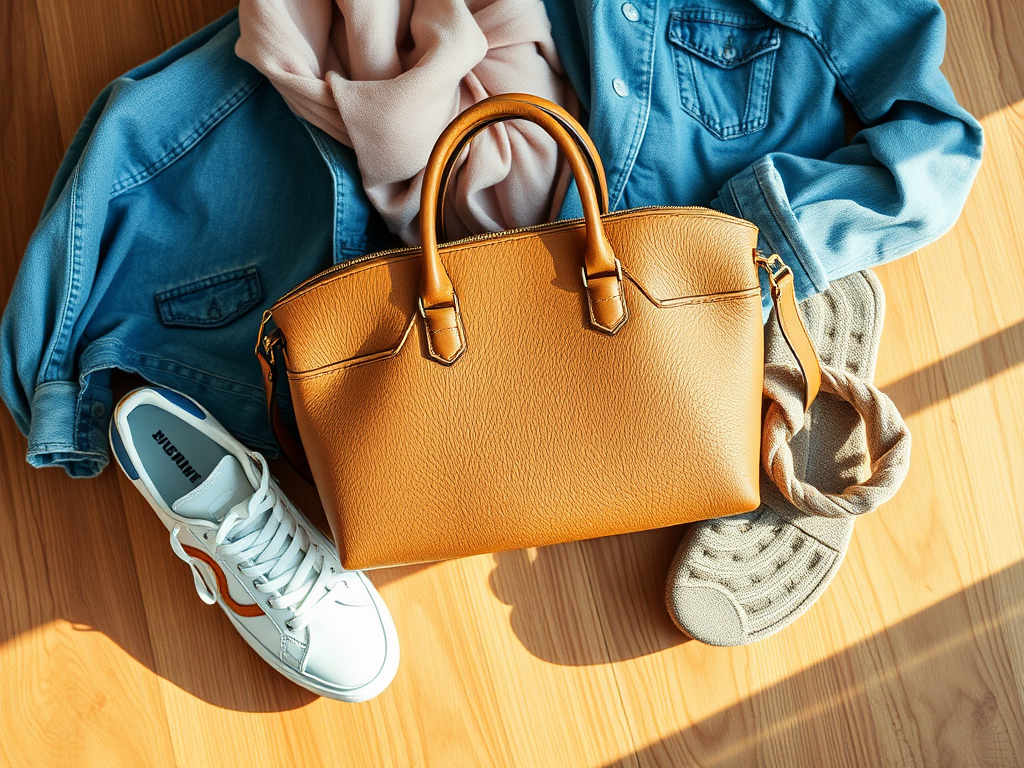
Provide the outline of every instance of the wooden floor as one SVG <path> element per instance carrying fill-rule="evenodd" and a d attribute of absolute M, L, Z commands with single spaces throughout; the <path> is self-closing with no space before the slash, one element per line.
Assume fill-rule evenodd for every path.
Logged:
<path fill-rule="evenodd" d="M 914 435 L 913 470 L 899 497 L 859 524 L 847 562 L 820 604 L 787 631 L 752 647 L 727 651 L 684 642 L 662 605 L 663 578 L 682 531 L 675 529 L 373 574 L 401 633 L 403 663 L 391 688 L 372 703 L 354 706 L 315 698 L 271 672 L 232 630 L 225 616 L 197 600 L 188 572 L 168 547 L 166 532 L 131 485 L 112 468 L 94 481 L 72 481 L 59 470 L 32 470 L 24 463 L 25 443 L 5 409 L 0 416 L 0 764 L 16 766 L 581 766 L 1024 766 L 1024 222 L 1024 4 L 1017 0 L 947 0 L 949 47 L 945 68 L 956 92 L 987 130 L 984 167 L 961 221 L 941 242 L 879 271 L 889 302 L 878 378 L 906 416 Z M 226 0 L 1 0 L 0 16 L 0 303 L 6 296 L 62 154 L 92 99 L 109 79 L 163 50 L 228 9 Z M 296 494 L 309 509 L 316 505 L 305 488 Z"/>

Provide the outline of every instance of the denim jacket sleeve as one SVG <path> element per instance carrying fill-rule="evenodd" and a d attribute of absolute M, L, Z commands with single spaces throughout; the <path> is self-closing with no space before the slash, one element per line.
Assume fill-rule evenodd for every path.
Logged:
<path fill-rule="evenodd" d="M 939 67 L 944 53 L 945 25 L 943 11 L 931 0 L 910 0 L 898 3 L 870 3 L 870 14 L 862 1 L 823 3 L 818 0 L 753 0 L 760 9 L 778 23 L 804 34 L 815 44 L 863 126 L 850 143 L 820 160 L 777 151 L 763 156 L 725 183 L 712 206 L 754 222 L 762 232 L 763 246 L 779 253 L 795 272 L 798 293 L 803 297 L 822 291 L 831 280 L 905 255 L 949 230 L 957 220 L 980 164 L 983 136 L 979 123 L 957 103 Z"/>
<path fill-rule="evenodd" d="M 68 148 L 47 197 L 38 226 L 29 243 L 0 324 L 0 393 L 21 432 L 29 437 L 28 460 L 33 466 L 62 464 L 72 476 L 93 476 L 107 463 L 105 430 L 100 419 L 89 418 L 89 414 L 101 415 L 103 394 L 110 396 L 103 375 L 97 376 L 88 387 L 80 387 L 76 349 L 82 338 L 82 329 L 95 302 L 91 297 L 100 257 L 100 241 L 107 202 L 110 198 L 112 163 L 120 139 L 110 127 L 99 128 L 113 101 L 131 89 L 134 82 L 155 74 L 186 54 L 202 46 L 233 21 L 231 13 L 151 61 L 137 67 L 107 86 L 94 102 Z"/>

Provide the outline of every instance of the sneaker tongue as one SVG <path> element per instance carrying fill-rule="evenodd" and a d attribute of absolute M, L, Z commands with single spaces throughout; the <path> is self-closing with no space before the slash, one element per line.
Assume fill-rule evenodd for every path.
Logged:
<path fill-rule="evenodd" d="M 237 459 L 230 454 L 225 456 L 202 484 L 180 498 L 172 504 L 172 511 L 184 517 L 199 518 L 217 522 L 236 504 L 252 496 L 255 490 Z"/>

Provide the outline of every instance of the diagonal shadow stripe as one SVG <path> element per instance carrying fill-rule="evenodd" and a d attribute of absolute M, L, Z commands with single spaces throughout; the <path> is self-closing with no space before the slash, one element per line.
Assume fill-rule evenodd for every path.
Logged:
<path fill-rule="evenodd" d="M 1015 643 L 1024 631 L 1024 561 L 1020 561 L 812 666 L 694 724 L 651 743 L 604 767 L 611 768 L 699 765 L 705 768 L 745 767 L 754 765 L 829 766 L 836 768 L 901 765 L 960 765 L 1019 766 L 1024 752 L 1024 712 L 1021 699 L 1020 661 Z"/>
<path fill-rule="evenodd" d="M 1024 362 L 1024 319 L 1010 326 L 914 372 L 880 387 L 896 404 L 905 418 L 934 404 L 980 384 Z"/>

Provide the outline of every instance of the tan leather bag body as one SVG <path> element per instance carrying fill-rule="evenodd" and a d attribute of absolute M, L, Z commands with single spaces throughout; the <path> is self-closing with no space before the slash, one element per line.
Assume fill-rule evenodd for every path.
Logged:
<path fill-rule="evenodd" d="M 807 375 L 807 407 L 818 389 L 818 364 L 794 303 L 791 274 L 778 259 L 756 253 L 757 230 L 751 223 L 705 208 L 657 207 L 607 213 L 606 181 L 596 150 L 578 123 L 552 103 L 515 94 L 482 101 L 459 116 L 438 140 L 424 175 L 421 216 L 422 245 L 375 254 L 340 264 L 300 284 L 266 313 L 258 345 L 275 430 L 294 464 L 302 466 L 301 451 L 283 428 L 273 392 L 282 358 L 306 456 L 346 568 L 368 568 L 457 557 L 642 530 L 753 510 L 759 505 L 758 477 L 763 371 L 763 332 L 758 266 L 766 268 L 788 339 Z M 526 118 L 546 128 L 567 156 L 582 198 L 585 217 L 437 245 L 440 200 L 457 156 L 475 133 L 499 120 Z"/>

